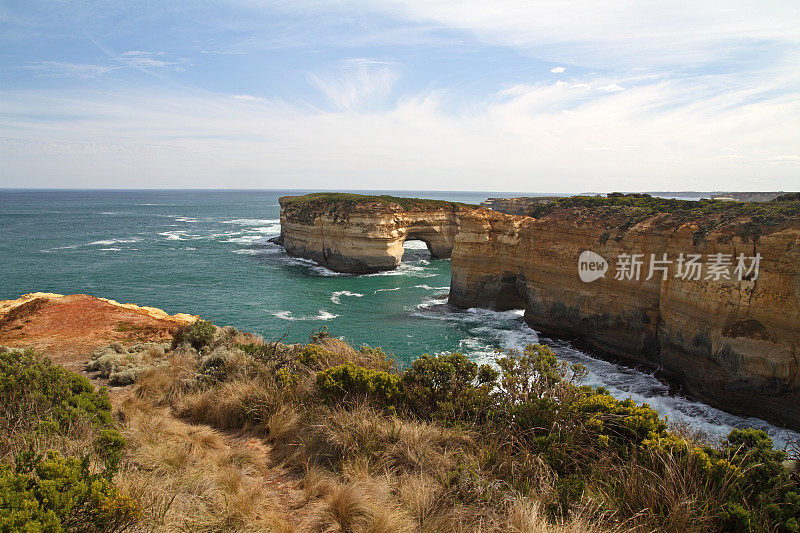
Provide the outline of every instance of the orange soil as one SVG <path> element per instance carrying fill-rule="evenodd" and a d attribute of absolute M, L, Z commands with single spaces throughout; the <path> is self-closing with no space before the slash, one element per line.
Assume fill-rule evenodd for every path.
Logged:
<path fill-rule="evenodd" d="M 114 301 L 81 294 L 66 296 L 48 293 L 31 293 L 14 300 L 0 301 L 0 345 L 10 347 L 31 347 L 61 364 L 74 370 L 81 368 L 89 360 L 93 350 L 110 342 L 161 341 L 170 339 L 173 333 L 178 327 L 192 322 L 199 317 L 184 314 L 170 315 L 159 309 L 119 303 Z"/>

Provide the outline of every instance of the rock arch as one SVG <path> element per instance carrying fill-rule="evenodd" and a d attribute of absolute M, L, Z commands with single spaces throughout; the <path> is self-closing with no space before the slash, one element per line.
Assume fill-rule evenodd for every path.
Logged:
<path fill-rule="evenodd" d="M 311 259 L 323 266 L 339 272 L 354 273 L 371 273 L 398 268 L 401 262 L 404 250 L 403 245 L 406 240 L 420 240 L 425 242 L 433 258 L 447 258 L 451 256 L 460 224 L 459 213 L 462 208 L 455 204 L 445 203 L 428 208 L 424 204 L 413 209 L 398 209 L 394 206 L 381 204 L 360 205 L 349 211 L 328 209 L 310 213 L 289 208 L 284 196 L 282 200 L 281 221 L 281 236 L 278 240 L 290 255 Z"/>

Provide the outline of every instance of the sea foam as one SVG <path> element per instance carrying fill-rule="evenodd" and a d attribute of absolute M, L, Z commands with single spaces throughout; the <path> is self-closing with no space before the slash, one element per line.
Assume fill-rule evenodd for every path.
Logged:
<path fill-rule="evenodd" d="M 293 316 L 292 311 L 279 311 L 271 313 L 277 318 L 289 321 L 300 321 L 319 320 L 326 321 L 338 317 L 339 315 L 328 312 L 324 310 L 319 310 L 319 314 L 315 316 Z"/>
<path fill-rule="evenodd" d="M 351 292 L 346 290 L 344 291 L 337 291 L 333 292 L 330 298 L 333 303 L 338 305 L 342 303 L 340 299 L 342 296 L 357 297 L 363 297 L 365 294 Z"/>

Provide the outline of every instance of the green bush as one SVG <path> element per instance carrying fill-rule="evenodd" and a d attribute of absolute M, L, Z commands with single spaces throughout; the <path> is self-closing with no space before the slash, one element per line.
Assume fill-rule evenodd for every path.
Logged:
<path fill-rule="evenodd" d="M 307 344 L 301 351 L 298 356 L 298 361 L 302 364 L 310 367 L 314 367 L 318 366 L 320 362 L 330 356 L 329 352 L 317 344 Z"/>
<path fill-rule="evenodd" d="M 615 444 L 624 452 L 647 441 L 656 440 L 667 435 L 667 424 L 654 409 L 650 408 L 648 404 L 637 405 L 633 400 L 628 399 L 620 401 L 607 394 L 598 393 L 583 397 L 575 403 L 574 408 L 583 417 L 585 426 L 600 442 Z"/>
<path fill-rule="evenodd" d="M 498 400 L 498 408 L 503 414 L 506 423 L 517 428 L 520 433 L 536 440 L 539 433 L 549 433 L 555 430 L 565 429 L 572 433 L 572 421 L 573 413 L 569 410 L 572 403 L 585 394 L 585 390 L 577 386 L 585 374 L 585 367 L 576 364 L 570 365 L 557 359 L 554 352 L 547 346 L 539 344 L 528 344 L 522 352 L 512 351 L 497 361 L 500 368 L 500 392 Z M 545 441 L 550 442 L 554 440 L 555 435 Z"/>
<path fill-rule="evenodd" d="M 400 402 L 402 398 L 402 391 L 400 379 L 397 375 L 386 372 L 369 369 L 348 362 L 341 365 L 327 369 L 317 374 L 316 385 L 323 397 L 329 402 L 352 401 L 365 398 L 381 406 L 392 406 Z"/>
<path fill-rule="evenodd" d="M 216 332 L 216 328 L 212 322 L 202 319 L 198 319 L 190 325 L 181 327 L 174 333 L 172 345 L 173 349 L 182 343 L 187 342 L 193 347 L 198 350 L 213 342 Z"/>
<path fill-rule="evenodd" d="M 318 343 L 326 338 L 330 336 L 329 328 L 327 326 L 323 326 L 323 327 L 315 331 L 310 334 L 310 339 L 312 343 Z"/>
<path fill-rule="evenodd" d="M 17 457 L 15 470 L 7 465 L 0 466 L 0 531 L 46 531 L 50 532 L 69 531 L 101 531 L 110 532 L 122 530 L 141 518 L 141 509 L 137 502 L 120 493 L 109 479 L 100 474 L 90 474 L 88 459 L 81 461 L 73 457 L 62 457 L 59 453 L 52 451 L 45 456 L 27 457 Z"/>
<path fill-rule="evenodd" d="M 526 214 L 537 218 L 566 209 L 591 208 L 594 214 L 607 217 L 609 221 L 616 220 L 615 229 L 623 233 L 641 221 L 659 215 L 664 215 L 673 222 L 682 223 L 692 220 L 700 222 L 701 228 L 695 237 L 696 241 L 702 240 L 705 234 L 717 227 L 731 225 L 738 235 L 755 237 L 776 225 L 800 218 L 800 197 L 796 193 L 783 195 L 769 202 L 743 202 L 702 199 L 698 201 L 654 197 L 644 194 L 632 194 L 612 193 L 606 196 L 575 196 L 560 198 L 545 204 L 537 204 L 529 208 Z M 616 238 L 622 238 L 620 233 Z"/>
<path fill-rule="evenodd" d="M 30 351 L 0 350 L 0 402 L 5 407 L 0 413 L 0 441 L 8 443 L 12 464 L 0 464 L 0 531 L 115 531 L 123 529 L 139 518 L 141 511 L 136 502 L 119 493 L 111 480 L 117 471 L 125 441 L 113 426 L 111 405 L 105 388 L 97 392 L 85 377 L 72 373 Z M 63 447 L 87 450 L 79 457 L 65 457 L 53 450 L 43 453 L 35 451 L 43 447 L 66 442 L 75 441 Z M 89 427 L 89 436 L 75 431 L 81 427 Z"/>
<path fill-rule="evenodd" d="M 792 480 L 788 470 L 782 464 L 786 457 L 786 452 L 774 450 L 772 441 L 764 431 L 749 428 L 732 430 L 726 439 L 723 449 L 716 456 L 723 456 L 741 473 L 740 484 L 741 496 L 754 508 L 761 508 L 773 523 L 777 524 L 778 531 L 797 531 L 800 520 L 800 488 L 796 480 Z"/>
<path fill-rule="evenodd" d="M 107 390 L 103 388 L 96 392 L 90 382 L 85 377 L 68 371 L 31 351 L 7 350 L 0 352 L 0 404 L 4 407 L 0 412 L 0 433 L 9 434 L 12 430 L 17 434 L 32 432 L 43 434 L 63 432 L 72 423 L 84 420 L 97 428 L 110 426 L 112 421 L 111 405 L 108 399 Z"/>
<path fill-rule="evenodd" d="M 494 385 L 497 372 L 489 367 L 481 367 L 480 373 L 481 379 L 480 385 L 476 384 L 479 373 L 478 365 L 459 352 L 451 354 L 430 356 L 426 354 L 415 360 L 410 368 L 402 374 L 402 384 L 409 407 L 419 416 L 426 418 L 464 418 L 476 415 L 481 408 L 485 412 L 490 406 L 489 394 Z"/>

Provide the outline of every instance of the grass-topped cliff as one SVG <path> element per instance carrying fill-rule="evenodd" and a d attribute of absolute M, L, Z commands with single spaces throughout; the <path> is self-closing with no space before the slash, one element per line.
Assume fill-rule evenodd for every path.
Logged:
<path fill-rule="evenodd" d="M 575 196 L 555 199 L 551 202 L 531 205 L 525 214 L 536 218 L 561 216 L 568 217 L 590 213 L 594 216 L 612 221 L 618 231 L 623 231 L 644 220 L 656 218 L 659 225 L 677 225 L 688 222 L 695 222 L 699 225 L 698 235 L 699 239 L 714 229 L 724 229 L 732 233 L 753 238 L 782 226 L 800 222 L 800 193 L 784 194 L 769 202 L 744 202 L 720 200 L 700 200 L 696 201 L 655 197 L 645 194 L 633 194 L 612 193 L 607 196 Z"/>
<path fill-rule="evenodd" d="M 0 392 L 5 404 L 17 407 L 0 417 L 0 442 L 5 443 L 0 471 L 0 530 L 26 516 L 68 531 L 157 531 L 408 532 L 797 531 L 800 508 L 799 472 L 761 431 L 734 431 L 721 443 L 708 443 L 679 428 L 672 428 L 648 406 L 613 399 L 604 389 L 581 385 L 584 368 L 560 362 L 550 348 L 532 344 L 523 351 L 500 354 L 496 366 L 480 366 L 460 354 L 423 355 L 407 368 L 400 368 L 378 348 L 354 348 L 320 330 L 306 344 L 284 345 L 200 321 L 175 333 L 174 342 L 140 355 L 140 345 L 99 349 L 89 367 L 103 376 L 124 370 L 136 382 L 114 395 L 117 417 L 111 418 L 105 392 L 95 393 L 89 383 L 28 352 L 0 353 Z M 55 475 L 61 486 L 78 483 L 70 506 L 48 498 Z M 30 462 L 28 448 L 40 454 L 54 448 L 63 454 Z M 97 494 L 79 484 L 97 471 Z M 79 465 L 85 453 L 94 467 L 82 474 Z M 70 426 L 69 420 L 86 420 L 83 426 Z M 44 415 L 47 425 L 33 423 Z"/>
<path fill-rule="evenodd" d="M 365 195 L 353 193 L 321 192 L 308 194 L 301 196 L 285 196 L 280 199 L 282 210 L 297 220 L 304 220 L 323 213 L 330 213 L 338 215 L 344 215 L 355 210 L 360 211 L 388 211 L 392 212 L 401 211 L 416 211 L 473 209 L 478 206 L 463 203 L 429 199 L 400 197 L 385 195 Z"/>

